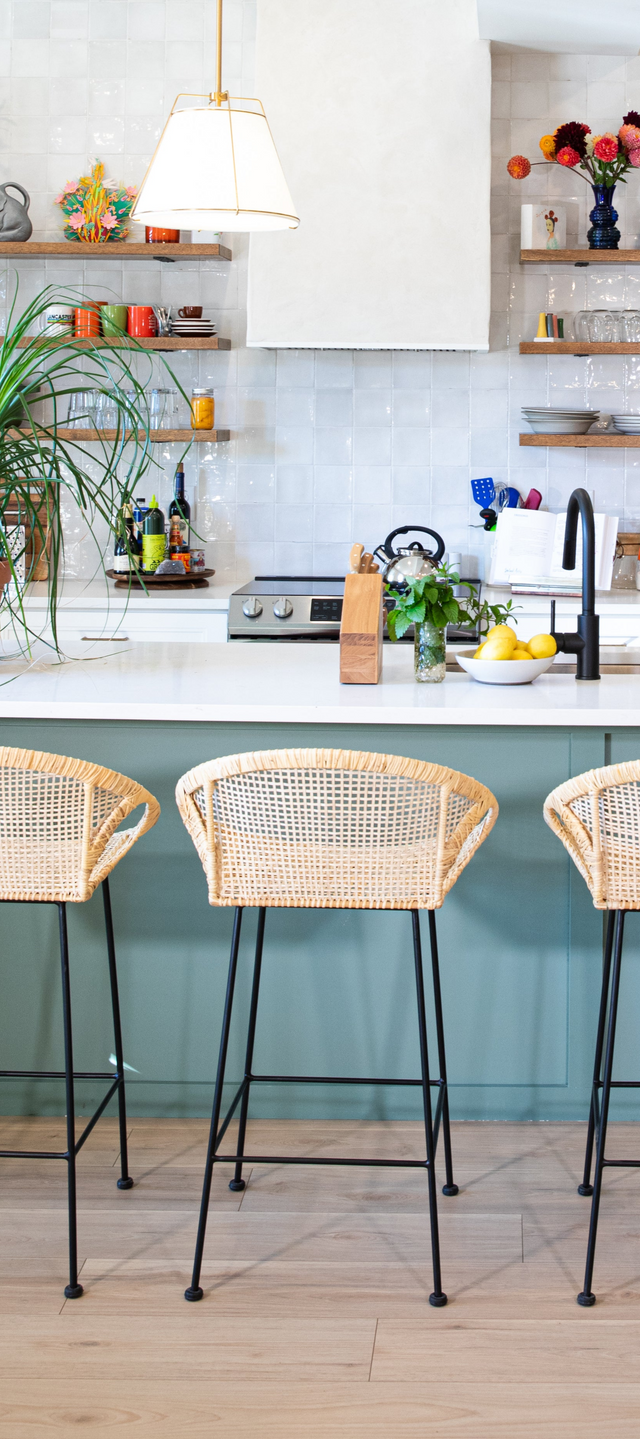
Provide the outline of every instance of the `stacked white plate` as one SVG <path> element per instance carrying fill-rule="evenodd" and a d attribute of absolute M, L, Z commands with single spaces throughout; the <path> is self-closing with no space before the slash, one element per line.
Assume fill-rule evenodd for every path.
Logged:
<path fill-rule="evenodd" d="M 613 414 L 612 418 L 616 431 L 623 434 L 632 435 L 640 434 L 640 414 L 617 415 Z"/>
<path fill-rule="evenodd" d="M 215 322 L 207 318 L 202 317 L 197 319 L 181 318 L 177 318 L 172 321 L 172 333 L 177 336 L 182 337 L 204 337 L 213 336 L 216 331 L 216 327 Z"/>
<path fill-rule="evenodd" d="M 522 416 L 529 424 L 534 433 L 547 434 L 579 434 L 586 433 L 594 422 L 599 418 L 599 411 L 581 410 L 566 410 L 547 407 L 522 407 Z"/>

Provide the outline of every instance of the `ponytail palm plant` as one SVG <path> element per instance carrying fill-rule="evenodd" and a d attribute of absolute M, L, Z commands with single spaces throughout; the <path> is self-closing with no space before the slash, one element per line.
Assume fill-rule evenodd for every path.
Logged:
<path fill-rule="evenodd" d="M 39 557 L 46 557 L 49 620 L 55 649 L 59 650 L 56 617 L 64 555 L 63 508 L 74 501 L 99 546 L 94 526 L 103 520 L 112 534 L 117 533 L 123 505 L 130 501 L 142 478 L 153 464 L 145 392 L 131 368 L 132 353 L 148 354 L 128 336 L 126 347 L 106 337 L 97 343 L 41 330 L 42 316 L 54 302 L 89 307 L 84 297 L 47 286 L 19 314 L 17 285 L 0 345 L 0 564 L 17 584 L 3 591 L 0 575 L 0 619 L 3 606 L 28 649 L 31 634 L 23 603 L 23 585 L 34 576 Z M 100 432 L 89 453 L 83 448 L 83 430 L 77 430 L 77 438 L 64 437 L 70 395 L 89 388 L 109 395 L 116 426 L 108 435 Z"/>

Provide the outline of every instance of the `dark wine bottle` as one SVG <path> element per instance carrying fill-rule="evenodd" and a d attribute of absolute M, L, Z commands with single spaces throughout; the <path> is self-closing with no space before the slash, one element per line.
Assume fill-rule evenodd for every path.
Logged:
<path fill-rule="evenodd" d="M 121 574 L 135 573 L 139 569 L 141 558 L 141 543 L 134 531 L 133 511 L 130 504 L 126 504 L 122 507 L 118 520 L 118 528 L 114 548 L 114 558 L 113 567 L 114 573 Z"/>
<path fill-rule="evenodd" d="M 165 557 L 166 542 L 164 513 L 160 509 L 154 494 L 151 500 L 151 505 L 145 516 L 144 521 L 142 543 L 142 568 L 147 573 L 153 573 Z"/>
<path fill-rule="evenodd" d="M 170 532 L 177 533 L 178 528 L 180 533 L 180 549 L 189 551 L 190 545 L 190 520 L 191 512 L 189 503 L 185 496 L 184 487 L 185 479 L 183 466 L 181 461 L 176 468 L 174 482 L 174 497 L 171 502 L 168 513 L 169 519 Z"/>

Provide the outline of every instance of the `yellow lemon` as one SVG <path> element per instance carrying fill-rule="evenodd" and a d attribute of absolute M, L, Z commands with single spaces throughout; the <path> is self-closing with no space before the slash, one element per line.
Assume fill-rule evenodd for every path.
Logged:
<path fill-rule="evenodd" d="M 506 635 L 502 634 L 494 634 L 493 637 L 485 642 L 480 658 L 487 661 L 492 660 L 507 660 L 511 659 L 514 647 L 510 633 Z"/>
<path fill-rule="evenodd" d="M 485 647 L 485 643 L 481 643 L 480 645 L 474 653 L 473 658 L 476 659 L 480 658 Z"/>
<path fill-rule="evenodd" d="M 542 633 L 535 636 L 526 643 L 531 656 L 538 659 L 551 657 L 555 655 L 557 650 L 556 642 L 552 635 L 546 633 Z"/>
<path fill-rule="evenodd" d="M 511 656 L 512 660 L 530 661 L 532 657 L 528 649 L 516 647 Z"/>
<path fill-rule="evenodd" d="M 497 625 L 490 629 L 485 637 L 485 642 L 499 637 L 513 649 L 517 643 L 517 636 L 514 630 L 510 626 L 504 625 Z"/>

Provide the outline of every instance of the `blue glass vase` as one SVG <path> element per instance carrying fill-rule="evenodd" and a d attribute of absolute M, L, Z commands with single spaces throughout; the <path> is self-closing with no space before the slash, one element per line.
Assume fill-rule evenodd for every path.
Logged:
<path fill-rule="evenodd" d="M 592 187 L 595 203 L 589 215 L 592 224 L 587 233 L 589 248 L 596 249 L 618 249 L 620 237 L 620 232 L 615 225 L 619 215 L 612 205 L 615 185 L 610 186 L 593 184 Z"/>

